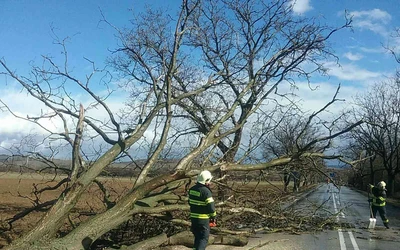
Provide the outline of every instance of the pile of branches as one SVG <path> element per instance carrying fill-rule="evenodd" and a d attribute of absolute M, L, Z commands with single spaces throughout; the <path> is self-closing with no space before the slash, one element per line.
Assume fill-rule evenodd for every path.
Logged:
<path fill-rule="evenodd" d="M 292 208 L 285 210 L 280 209 L 282 202 L 287 200 L 291 197 L 271 193 L 261 192 L 253 192 L 251 196 L 245 193 L 233 195 L 226 201 L 217 203 L 218 221 L 218 227 L 212 229 L 212 234 L 211 239 L 214 244 L 225 244 L 242 246 L 247 244 L 247 237 L 257 233 L 264 233 L 287 232 L 295 234 L 300 234 L 304 232 L 319 231 L 341 227 L 353 227 L 350 225 L 340 225 L 336 222 L 335 215 L 322 215 L 315 210 L 311 217 L 309 211 L 301 210 L 297 211 Z M 144 245 L 137 246 L 150 241 L 153 246 L 164 245 L 186 245 L 188 248 L 192 246 L 192 236 L 190 232 L 190 224 L 188 211 L 176 211 L 163 214 L 163 216 L 145 215 L 135 216 L 129 221 L 125 223 L 117 229 L 111 231 L 93 243 L 91 247 L 94 250 L 107 248 L 112 249 L 129 249 L 122 246 L 136 246 L 136 249 L 145 248 Z"/>

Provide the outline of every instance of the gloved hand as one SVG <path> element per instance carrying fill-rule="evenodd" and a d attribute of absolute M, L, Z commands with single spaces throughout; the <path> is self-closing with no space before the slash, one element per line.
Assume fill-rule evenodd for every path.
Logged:
<path fill-rule="evenodd" d="M 210 218 L 209 221 L 209 226 L 211 227 L 215 227 L 216 225 L 216 218 Z"/>

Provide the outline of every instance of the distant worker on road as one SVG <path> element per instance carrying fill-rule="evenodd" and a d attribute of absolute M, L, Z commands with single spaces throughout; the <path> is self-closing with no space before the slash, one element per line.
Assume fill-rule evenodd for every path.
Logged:
<path fill-rule="evenodd" d="M 376 218 L 377 211 L 379 214 L 383 222 L 384 226 L 388 229 L 389 229 L 389 221 L 386 216 L 386 196 L 387 198 L 386 191 L 386 184 L 384 181 L 380 181 L 376 186 L 370 184 L 369 186 L 370 188 L 369 192 L 370 191 L 372 195 L 371 199 L 368 201 L 372 202 L 372 212 L 373 218 Z"/>
<path fill-rule="evenodd" d="M 206 170 L 200 173 L 197 178 L 197 182 L 194 186 L 190 188 L 189 193 L 189 198 L 188 202 L 190 206 L 191 230 L 195 237 L 193 249 L 198 250 L 202 250 L 206 249 L 210 232 L 210 225 L 215 227 L 216 223 L 215 217 L 216 217 L 215 205 L 211 190 L 209 186 L 211 181 L 212 177 L 211 173 Z"/>

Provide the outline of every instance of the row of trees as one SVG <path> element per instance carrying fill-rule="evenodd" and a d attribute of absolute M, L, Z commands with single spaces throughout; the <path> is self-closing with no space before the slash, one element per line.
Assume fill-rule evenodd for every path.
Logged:
<path fill-rule="evenodd" d="M 346 120 L 351 122 L 356 120 L 363 119 L 364 123 L 356 128 L 346 135 L 345 139 L 347 142 L 343 149 L 343 154 L 353 158 L 357 157 L 361 158 L 353 168 L 351 179 L 352 184 L 360 188 L 365 189 L 368 183 L 374 184 L 381 180 L 387 181 L 388 194 L 392 195 L 400 189 L 396 184 L 396 180 L 400 172 L 400 94 L 400 72 L 397 68 L 393 77 L 389 77 L 384 81 L 374 83 L 366 92 L 355 97 L 354 102 L 354 107 L 346 112 Z M 396 61 L 400 64 L 400 59 L 397 46 L 386 46 L 387 51 L 391 53 Z M 400 38 L 400 31 L 398 28 L 394 33 L 394 38 Z"/>
<path fill-rule="evenodd" d="M 395 180 L 400 172 L 400 109 L 399 105 L 400 98 L 399 94 L 400 88 L 400 82 L 398 77 L 384 82 L 377 83 L 366 93 L 357 97 L 355 100 L 357 106 L 349 112 L 349 120 L 362 118 L 366 123 L 354 129 L 349 135 L 347 149 L 345 150 L 347 155 L 358 155 L 366 159 L 354 166 L 354 174 L 358 179 L 355 184 L 364 189 L 368 183 L 374 184 L 381 180 L 387 181 L 388 194 L 391 195 L 396 191 L 395 186 Z M 381 173 L 378 177 L 375 173 Z"/>
<path fill-rule="evenodd" d="M 295 103 L 291 91 L 299 80 L 308 80 L 311 74 L 326 73 L 321 62 L 336 57 L 327 45 L 328 39 L 340 30 L 350 27 L 351 20 L 346 19 L 341 27 L 324 26 L 312 19 L 293 15 L 289 1 L 227 0 L 222 1 L 204 0 L 183 0 L 179 13 L 173 18 L 162 10 L 151 9 L 135 16 L 129 28 L 121 29 L 113 26 L 104 18 L 104 22 L 114 28 L 119 39 L 119 44 L 107 61 L 109 70 L 96 68 L 95 63 L 88 60 L 93 70 L 82 78 L 73 74 L 69 64 L 65 40 L 56 39 L 64 55 L 62 64 L 49 56 L 44 56 L 40 66 L 33 66 L 30 76 L 20 76 L 1 59 L 2 73 L 13 79 L 32 97 L 44 104 L 47 109 L 36 116 L 15 116 L 38 125 L 48 134 L 39 141 L 46 144 L 46 153 L 34 150 L 28 154 L 46 162 L 49 167 L 58 168 L 51 159 L 57 158 L 58 153 L 69 149 L 72 162 L 71 167 L 63 170 L 69 175 L 53 188 L 63 188 L 58 200 L 36 204 L 47 214 L 27 233 L 10 244 L 9 249 L 88 249 L 92 243 L 114 228 L 131 219 L 143 214 L 156 215 L 178 210 L 187 210 L 188 205 L 172 192 L 179 186 L 184 185 L 204 167 L 222 176 L 231 171 L 258 171 L 273 168 L 285 168 L 325 173 L 321 168 L 324 159 L 341 159 L 342 155 L 326 153 L 334 139 L 356 128 L 360 131 L 374 123 L 370 121 L 360 128 L 364 116 L 354 113 L 354 122 L 341 127 L 337 116 L 330 121 L 322 120 L 320 115 L 330 106 L 335 104 L 340 87 L 332 95 L 332 100 L 318 111 L 311 114 L 304 113 Z M 61 238 L 57 233 L 87 189 L 107 166 L 122 159 L 129 160 L 139 171 L 132 188 L 125 196 L 107 203 L 104 211 L 77 225 Z M 113 93 L 114 78 L 119 79 L 119 86 L 129 93 L 125 108 L 119 112 L 112 111 L 107 101 Z M 150 178 L 149 173 L 160 159 L 180 159 L 171 173 Z M 77 88 L 85 95 L 86 103 L 80 105 L 71 93 Z M 63 125 L 53 129 L 44 126 L 42 120 L 54 119 Z M 107 93 L 95 91 L 97 82 L 107 86 Z M 135 165 L 135 161 L 143 158 L 143 148 L 147 154 L 145 164 Z M 106 119 L 91 115 L 92 110 L 101 110 Z M 14 114 L 6 103 L 2 102 L 2 108 Z"/>

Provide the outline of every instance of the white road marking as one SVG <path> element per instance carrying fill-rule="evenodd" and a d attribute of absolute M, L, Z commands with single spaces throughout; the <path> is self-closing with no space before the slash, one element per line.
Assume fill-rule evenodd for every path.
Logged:
<path fill-rule="evenodd" d="M 338 229 L 338 231 L 340 247 L 341 250 L 347 250 L 344 237 L 342 229 Z M 348 231 L 349 237 L 351 242 L 354 249 L 355 250 L 359 250 L 359 248 L 354 236 L 351 231 Z M 334 192 L 332 196 L 334 208 L 335 215 L 336 214 L 338 213 L 338 208 L 336 202 L 336 200 L 339 200 L 339 197 L 336 197 L 336 195 Z M 340 216 L 340 217 L 345 218 L 345 215 L 341 212 L 337 215 L 336 216 L 336 221 L 339 222 L 339 214 Z M 339 202 L 338 202 L 339 204 L 341 203 Z"/>
<path fill-rule="evenodd" d="M 342 230 L 340 229 L 338 229 L 339 239 L 340 244 L 340 248 L 341 250 L 345 250 L 347 249 L 346 246 Z"/>
<path fill-rule="evenodd" d="M 354 236 L 353 236 L 352 232 L 348 232 L 351 242 L 353 246 L 354 250 L 359 250 L 359 248 L 356 241 Z"/>
<path fill-rule="evenodd" d="M 335 197 L 335 195 L 332 195 L 333 203 L 334 207 L 334 211 L 336 215 L 338 213 Z M 336 221 L 339 222 L 339 218 L 340 217 L 336 216 Z"/>

